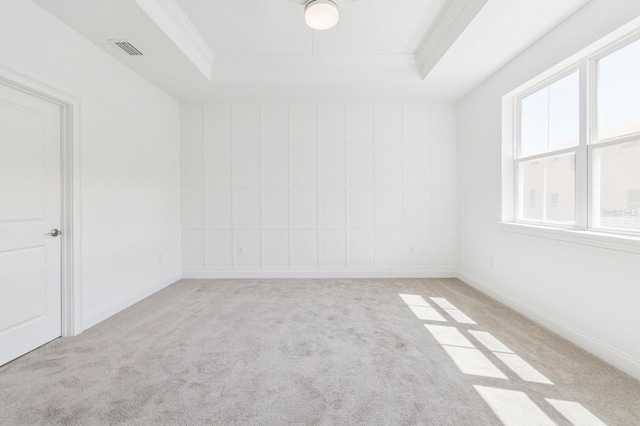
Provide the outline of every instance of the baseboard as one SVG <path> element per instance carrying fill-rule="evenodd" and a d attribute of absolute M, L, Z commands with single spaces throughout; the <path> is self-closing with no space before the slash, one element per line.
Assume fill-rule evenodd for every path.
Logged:
<path fill-rule="evenodd" d="M 192 270 L 183 271 L 183 278 L 190 279 L 258 279 L 283 278 L 441 278 L 456 277 L 457 273 L 455 269 L 449 269 L 391 270 L 267 270 L 263 269 L 259 270 Z"/>
<path fill-rule="evenodd" d="M 147 297 L 182 279 L 182 274 L 176 274 L 158 283 L 149 285 L 126 296 L 121 298 L 101 309 L 89 315 L 82 320 L 83 330 L 85 330 L 94 326 L 121 311 L 129 307 Z"/>
<path fill-rule="evenodd" d="M 463 282 L 520 313 L 526 317 L 552 331 L 599 358 L 625 372 L 635 378 L 640 380 L 640 360 L 633 357 L 573 327 L 518 299 L 496 290 L 481 281 L 462 271 L 458 271 L 457 276 Z"/>

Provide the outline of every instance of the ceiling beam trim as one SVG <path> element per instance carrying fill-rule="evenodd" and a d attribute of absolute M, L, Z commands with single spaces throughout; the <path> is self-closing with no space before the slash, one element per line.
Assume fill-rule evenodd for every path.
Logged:
<path fill-rule="evenodd" d="M 489 0 L 451 0 L 438 21 L 426 35 L 416 56 L 416 61 L 421 76 L 424 80 L 438 62 L 443 58 L 446 53 Z"/>
<path fill-rule="evenodd" d="M 276 57 L 262 56 L 236 56 L 232 57 L 218 56 L 214 62 L 214 81 L 223 81 L 280 82 L 331 82 L 394 81 L 413 81 L 422 82 L 416 66 L 415 55 L 366 55 L 362 56 L 281 56 Z"/>
<path fill-rule="evenodd" d="M 180 7 L 175 0 L 134 0 L 138 5 L 150 18 L 200 71 L 207 79 L 212 80 L 212 67 L 214 56 L 213 51 Z"/>

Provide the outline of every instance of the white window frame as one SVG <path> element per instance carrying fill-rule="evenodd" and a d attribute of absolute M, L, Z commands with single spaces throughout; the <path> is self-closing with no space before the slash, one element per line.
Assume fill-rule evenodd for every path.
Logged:
<path fill-rule="evenodd" d="M 574 147 L 565 148 L 524 157 L 520 157 L 521 149 L 520 143 L 521 139 L 521 112 L 522 100 L 532 94 L 553 84 L 558 81 L 578 71 L 580 90 L 579 96 L 582 100 L 585 87 L 583 83 L 582 64 L 574 64 L 551 77 L 541 82 L 513 97 L 514 123 L 514 132 L 513 139 L 515 192 L 514 197 L 514 222 L 566 228 L 586 228 L 585 224 L 580 221 L 583 212 L 578 212 L 579 201 L 585 201 L 584 194 L 578 194 L 586 191 L 586 165 L 583 161 L 586 150 L 586 141 L 583 130 L 583 103 L 580 101 L 580 121 L 579 144 Z M 535 221 L 528 221 L 522 218 L 521 206 L 525 198 L 521 193 L 522 187 L 520 168 L 520 164 L 532 161 L 554 157 L 571 153 L 575 155 L 576 174 L 575 191 L 576 196 L 575 205 L 575 225 L 566 225 L 550 222 L 544 222 L 546 211 L 546 196 L 540 196 L 543 205 L 543 222 Z"/>
<path fill-rule="evenodd" d="M 593 171 L 595 168 L 593 150 L 612 146 L 621 145 L 632 142 L 640 142 L 640 132 L 615 137 L 606 139 L 599 139 L 599 123 L 598 110 L 596 107 L 598 101 L 597 84 L 597 61 L 633 43 L 640 41 L 640 31 L 631 34 L 618 42 L 611 45 L 589 58 L 590 84 L 591 91 L 588 96 L 591 101 L 590 114 L 589 118 L 591 126 L 588 148 L 588 157 L 590 166 L 589 185 L 589 193 L 594 195 L 588 202 L 589 228 L 598 230 L 609 233 L 636 236 L 640 237 L 640 231 L 635 232 L 631 231 L 595 227 L 595 216 L 594 211 L 599 203 L 596 198 L 599 192 L 596 189 L 597 182 Z"/>
<path fill-rule="evenodd" d="M 640 254 L 640 232 L 594 228 L 595 189 L 593 149 L 627 143 L 633 141 L 640 141 L 640 133 L 598 141 L 597 102 L 597 61 L 602 58 L 640 39 L 640 19 L 636 19 L 509 93 L 502 98 L 503 127 L 502 140 L 502 212 L 500 226 L 505 231 Z M 519 159 L 519 147 L 521 115 L 521 101 L 529 95 L 577 71 L 579 72 L 580 90 L 580 129 L 578 146 L 526 157 Z M 535 222 L 519 219 L 520 215 L 518 201 L 525 199 L 517 195 L 520 188 L 518 163 L 551 157 L 571 152 L 575 153 L 576 174 L 575 209 L 576 218 L 575 225 L 568 225 L 545 222 Z"/>

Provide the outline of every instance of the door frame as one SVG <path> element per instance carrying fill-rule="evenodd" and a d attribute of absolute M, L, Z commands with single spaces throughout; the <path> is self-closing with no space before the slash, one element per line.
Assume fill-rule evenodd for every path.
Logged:
<path fill-rule="evenodd" d="M 0 63 L 0 84 L 53 103 L 60 106 L 61 110 L 61 219 L 60 227 L 62 231 L 61 242 L 61 321 L 62 337 L 74 336 L 82 333 L 81 275 L 80 260 L 81 249 L 80 210 L 80 103 L 79 99 L 40 81 L 8 67 Z"/>

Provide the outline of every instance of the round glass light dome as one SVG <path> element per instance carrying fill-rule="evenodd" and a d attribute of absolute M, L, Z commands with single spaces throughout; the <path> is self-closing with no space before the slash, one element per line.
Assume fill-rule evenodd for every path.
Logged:
<path fill-rule="evenodd" d="M 305 21 L 308 26 L 316 30 L 324 30 L 332 28 L 338 23 L 339 17 L 339 13 L 337 4 L 330 0 L 310 0 L 305 7 Z"/>

